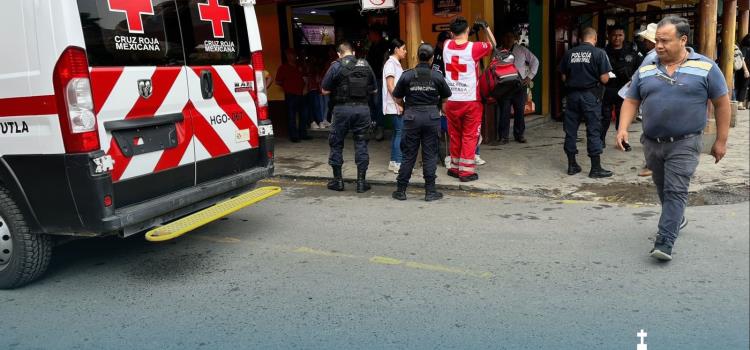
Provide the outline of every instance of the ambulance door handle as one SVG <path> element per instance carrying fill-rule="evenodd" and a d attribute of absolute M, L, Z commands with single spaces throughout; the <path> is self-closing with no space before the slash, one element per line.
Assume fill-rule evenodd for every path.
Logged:
<path fill-rule="evenodd" d="M 211 71 L 207 70 L 203 70 L 201 73 L 201 91 L 203 99 L 211 99 L 213 96 L 213 81 Z"/>

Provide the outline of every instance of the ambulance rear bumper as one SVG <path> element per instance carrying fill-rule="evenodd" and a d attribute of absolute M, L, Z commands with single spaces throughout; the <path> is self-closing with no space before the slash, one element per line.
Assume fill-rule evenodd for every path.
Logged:
<path fill-rule="evenodd" d="M 189 214 L 208 207 L 221 201 L 235 196 L 253 188 L 258 181 L 272 176 L 274 171 L 273 164 L 265 167 L 257 167 L 241 173 L 212 181 L 151 200 L 146 202 L 115 210 L 114 215 L 102 219 L 100 232 L 117 231 L 121 236 L 126 237 L 146 230 Z"/>
<path fill-rule="evenodd" d="M 126 236 L 141 232 L 205 208 L 253 188 L 257 181 L 273 176 L 274 169 L 272 137 L 262 137 L 260 147 L 233 154 L 232 157 L 247 157 L 253 160 L 253 167 L 229 175 L 201 181 L 196 185 L 184 187 L 171 192 L 134 203 L 119 206 L 110 174 L 106 172 L 97 173 L 93 160 L 104 155 L 102 151 L 74 154 L 34 155 L 5 155 L 0 158 L 0 185 L 8 190 L 22 212 L 32 233 L 91 237 L 95 236 L 116 235 Z M 217 159 L 203 165 L 209 168 L 213 165 L 219 166 L 225 164 L 222 159 Z M 166 181 L 164 187 L 168 184 L 169 178 L 157 181 Z"/>

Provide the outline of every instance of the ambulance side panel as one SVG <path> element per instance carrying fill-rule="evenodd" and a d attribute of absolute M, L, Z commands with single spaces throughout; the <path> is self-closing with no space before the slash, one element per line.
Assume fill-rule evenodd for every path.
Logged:
<path fill-rule="evenodd" d="M 64 219 L 80 225 L 65 171 L 66 162 L 52 79 L 52 75 L 56 61 L 66 46 L 83 46 L 83 39 L 74 0 L 46 0 L 34 1 L 15 0 L 3 2 L 4 7 L 0 14 L 0 33 L 14 33 L 4 40 L 2 62 L 0 66 L 0 183 L 6 187 L 26 215 L 33 231 L 39 231 L 39 221 L 56 221 L 66 215 L 71 215 Z M 45 211 L 48 216 L 41 218 L 36 215 Z"/>

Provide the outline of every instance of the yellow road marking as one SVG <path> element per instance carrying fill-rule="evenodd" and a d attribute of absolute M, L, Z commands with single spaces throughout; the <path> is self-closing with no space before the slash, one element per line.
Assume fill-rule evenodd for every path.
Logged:
<path fill-rule="evenodd" d="M 383 265 L 401 265 L 408 268 L 419 270 L 437 272 L 454 274 L 463 275 L 482 278 L 486 279 L 490 278 L 494 275 L 489 272 L 476 272 L 447 266 L 409 261 L 403 261 L 399 259 L 380 256 L 375 256 L 369 259 L 370 262 Z"/>
<path fill-rule="evenodd" d="M 297 253 L 304 253 L 323 256 L 334 257 L 356 258 L 356 256 L 348 254 L 341 253 L 328 251 L 318 250 L 312 248 L 306 247 L 299 247 L 291 251 Z"/>
<path fill-rule="evenodd" d="M 231 237 L 219 237 L 211 236 L 195 235 L 194 237 L 201 240 L 218 243 L 239 243 L 243 242 L 240 239 Z"/>
<path fill-rule="evenodd" d="M 500 199 L 504 198 L 504 196 L 500 194 L 496 193 L 491 193 L 473 192 L 469 192 L 468 196 L 471 197 L 475 198 L 494 199 Z"/>
<path fill-rule="evenodd" d="M 393 258 L 379 256 L 375 256 L 369 259 L 369 261 L 373 263 L 385 265 L 399 265 L 403 263 L 401 260 Z"/>
<path fill-rule="evenodd" d="M 253 242 L 254 245 L 260 245 L 280 250 L 303 254 L 307 254 L 326 257 L 355 259 L 366 260 L 371 263 L 375 264 L 393 266 L 400 266 L 417 270 L 444 273 L 467 276 L 485 279 L 493 278 L 494 274 L 490 272 L 468 270 L 459 268 L 435 264 L 430 264 L 412 261 L 406 261 L 396 258 L 381 256 L 374 256 L 369 258 L 335 251 L 322 250 L 309 247 L 302 246 L 294 248 L 278 245 L 259 244 Z M 226 243 L 230 244 L 243 243 L 241 239 L 233 237 L 228 237 L 197 235 L 191 236 L 200 240 L 218 243 Z"/>

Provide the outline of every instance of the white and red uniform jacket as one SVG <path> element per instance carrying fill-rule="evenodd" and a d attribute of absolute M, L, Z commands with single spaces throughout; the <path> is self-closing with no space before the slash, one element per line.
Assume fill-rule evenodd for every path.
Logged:
<path fill-rule="evenodd" d="M 446 80 L 452 93 L 448 100 L 451 101 L 477 101 L 481 100 L 477 84 L 477 79 L 480 74 L 478 61 L 491 53 L 493 49 L 491 45 L 485 42 L 472 42 L 470 41 L 460 45 L 453 40 L 447 40 L 444 46 L 443 52 Z"/>

